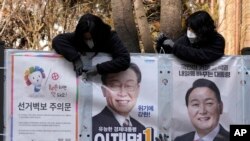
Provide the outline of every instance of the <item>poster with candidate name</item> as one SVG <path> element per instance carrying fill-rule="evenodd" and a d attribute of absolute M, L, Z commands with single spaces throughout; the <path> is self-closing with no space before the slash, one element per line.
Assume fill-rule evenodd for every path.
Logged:
<path fill-rule="evenodd" d="M 206 65 L 197 65 L 179 60 L 173 56 L 163 55 L 160 57 L 156 54 L 131 54 L 131 63 L 130 68 L 119 73 L 115 73 L 104 76 L 100 75 L 86 79 L 85 75 L 76 78 L 74 70 L 72 68 L 72 63 L 67 61 L 61 56 L 52 52 L 38 52 L 14 50 L 8 50 L 6 54 L 5 65 L 6 69 L 5 98 L 4 104 L 5 114 L 5 131 L 4 135 L 6 141 L 90 141 L 127 141 L 131 140 L 142 141 L 156 141 L 155 137 L 159 137 L 159 133 L 166 133 L 169 141 L 186 138 L 192 141 L 195 137 L 196 129 L 188 110 L 185 99 L 188 90 L 200 79 L 205 79 L 212 82 L 218 88 L 223 106 L 219 116 L 218 127 L 212 133 L 220 132 L 221 126 L 224 129 L 223 134 L 228 135 L 229 125 L 236 124 L 248 124 L 249 114 L 248 90 L 249 72 L 247 60 L 242 61 L 242 57 L 238 56 L 225 56 L 213 63 Z M 107 54 L 98 53 L 98 56 L 84 56 L 84 65 L 96 65 L 111 59 Z M 213 118 L 207 110 L 201 110 L 204 117 L 197 117 L 198 121 L 204 125 Z M 204 102 L 211 106 L 211 102 Z M 192 132 L 191 136 L 182 136 L 185 134 L 190 135 Z M 214 133 L 212 137 L 217 137 Z M 206 139 L 211 137 L 209 134 Z"/>
<path fill-rule="evenodd" d="M 78 114 L 77 95 L 77 80 L 74 72 L 72 69 L 72 65 L 61 56 L 50 52 L 40 52 L 18 51 L 13 50 L 7 53 L 6 66 L 8 71 L 6 74 L 6 91 L 5 95 L 6 119 L 6 141 L 78 141 Z"/>
<path fill-rule="evenodd" d="M 243 115 L 242 93 L 241 88 L 242 82 L 240 70 L 242 65 L 241 62 L 241 58 L 238 56 L 227 57 L 223 57 L 217 61 L 213 63 L 205 65 L 198 65 L 178 60 L 173 61 L 173 89 L 172 93 L 173 97 L 172 110 L 173 108 L 172 120 L 170 128 L 171 130 L 171 140 L 175 140 L 178 136 L 178 139 L 194 140 L 196 131 L 209 129 L 209 134 L 202 136 L 211 139 L 218 137 L 219 133 L 224 140 L 228 140 L 229 136 L 229 126 L 232 124 L 243 124 Z M 216 113 L 217 108 L 211 109 L 217 102 L 218 98 L 213 99 L 215 93 L 219 93 L 222 102 L 219 106 L 221 111 Z M 186 95 L 189 95 L 186 102 Z M 204 88 L 208 86 L 208 89 Z M 221 132 L 223 129 L 223 135 Z M 211 84 L 206 84 L 209 82 Z M 212 127 L 217 127 L 216 129 Z"/>
<path fill-rule="evenodd" d="M 118 73 L 113 73 L 106 75 L 100 75 L 95 78 L 93 84 L 93 92 L 92 115 L 92 137 L 93 141 L 125 141 L 129 140 L 144 141 L 154 141 L 154 137 L 157 137 L 158 123 L 158 65 L 157 58 L 153 56 L 133 55 L 131 58 L 131 64 L 128 69 Z M 107 57 L 98 57 L 98 56 L 93 59 L 93 64 L 98 64 L 111 58 Z"/>

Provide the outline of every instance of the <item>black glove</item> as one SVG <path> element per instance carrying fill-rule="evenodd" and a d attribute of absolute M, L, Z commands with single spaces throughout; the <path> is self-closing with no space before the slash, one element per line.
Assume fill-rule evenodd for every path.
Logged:
<path fill-rule="evenodd" d="M 163 43 L 166 39 L 168 39 L 166 35 L 164 33 L 160 33 L 156 40 L 156 48 L 159 53 L 160 48 L 162 47 Z"/>
<path fill-rule="evenodd" d="M 172 49 L 174 45 L 174 42 L 172 40 L 162 33 L 161 32 L 157 39 L 156 49 L 158 53 L 172 53 L 172 50 L 174 49 Z"/>
<path fill-rule="evenodd" d="M 163 138 L 162 134 L 160 134 L 158 138 L 157 136 L 155 139 L 157 141 L 168 141 L 169 135 L 168 137 L 165 133 Z"/>
<path fill-rule="evenodd" d="M 168 39 L 164 41 L 161 47 L 161 49 L 159 53 L 171 54 L 173 51 L 174 42 L 170 39 Z"/>
<path fill-rule="evenodd" d="M 77 77 L 78 76 L 82 75 L 83 71 L 83 63 L 80 57 L 79 58 L 74 61 L 73 60 L 74 69 L 76 73 Z"/>
<path fill-rule="evenodd" d="M 93 76 L 97 75 L 98 74 L 97 67 L 95 66 L 90 67 L 86 72 L 87 76 L 87 78 Z"/>

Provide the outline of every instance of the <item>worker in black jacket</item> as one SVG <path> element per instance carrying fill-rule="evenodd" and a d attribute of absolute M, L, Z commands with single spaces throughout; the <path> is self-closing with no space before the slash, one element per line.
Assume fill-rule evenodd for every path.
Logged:
<path fill-rule="evenodd" d="M 92 76 L 98 74 L 114 73 L 119 72 L 125 70 L 129 67 L 130 61 L 130 55 L 126 47 L 125 47 L 115 31 L 112 31 L 110 26 L 102 21 L 102 19 L 97 16 L 88 13 L 82 16 L 79 21 L 74 32 L 70 33 L 59 34 L 54 38 L 52 42 L 52 46 L 58 54 L 62 55 L 69 61 L 73 63 L 75 72 L 77 76 L 82 75 L 83 72 L 86 72 L 87 76 Z M 112 60 L 101 63 L 95 66 L 87 67 L 83 65 L 83 61 L 81 59 L 81 55 L 83 55 L 87 52 L 95 52 L 95 56 L 99 52 L 107 53 L 111 55 Z"/>
<path fill-rule="evenodd" d="M 182 36 L 179 38 L 174 42 L 174 41 L 163 34 L 160 34 L 160 35 L 157 40 L 157 51 L 163 53 L 172 53 L 179 58 L 186 61 L 201 65 L 210 63 L 218 59 L 224 55 L 225 43 L 224 37 L 218 33 L 215 29 L 214 21 L 213 20 L 209 14 L 205 11 L 197 11 L 189 16 L 186 21 L 187 33 Z"/>

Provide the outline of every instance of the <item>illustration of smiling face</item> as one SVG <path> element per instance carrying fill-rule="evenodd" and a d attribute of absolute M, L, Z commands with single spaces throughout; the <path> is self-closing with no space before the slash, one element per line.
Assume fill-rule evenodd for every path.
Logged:
<path fill-rule="evenodd" d="M 103 88 L 102 89 L 103 93 L 109 107 L 116 112 L 121 115 L 127 116 L 131 110 L 132 110 L 136 103 L 138 97 L 140 84 L 139 84 L 137 76 L 133 69 L 130 68 L 125 71 L 124 71 L 117 73 L 108 74 L 106 80 L 106 85 L 101 87 Z"/>
<path fill-rule="evenodd" d="M 42 82 L 43 79 L 42 74 L 40 71 L 36 71 L 32 73 L 28 76 L 29 81 L 30 79 L 31 84 L 33 84 L 35 86 L 40 86 Z"/>
<path fill-rule="evenodd" d="M 188 99 L 188 104 L 187 109 L 188 107 L 188 113 L 191 121 L 193 125 L 196 129 L 199 135 L 205 135 L 212 131 L 218 124 L 220 116 L 220 115 L 222 112 L 223 105 L 221 101 L 220 103 L 217 98 L 214 91 L 207 87 L 198 87 L 192 90 Z"/>
<path fill-rule="evenodd" d="M 33 66 L 35 67 L 30 67 L 25 71 L 24 75 L 24 79 L 27 86 L 30 86 L 31 84 L 34 85 L 34 91 L 35 93 L 40 91 L 42 82 L 42 78 L 43 79 L 45 78 L 45 74 L 43 69 L 42 68 L 38 66 Z"/>

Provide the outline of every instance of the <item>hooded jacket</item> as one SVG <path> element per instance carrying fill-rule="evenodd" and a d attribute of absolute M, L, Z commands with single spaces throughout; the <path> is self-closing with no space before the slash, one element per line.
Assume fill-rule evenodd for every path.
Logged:
<path fill-rule="evenodd" d="M 61 34 L 57 35 L 52 41 L 52 48 L 59 54 L 63 55 L 68 61 L 72 62 L 79 58 L 80 56 L 86 52 L 94 52 L 96 53 L 101 52 L 111 54 L 112 60 L 97 64 L 97 70 L 99 74 L 114 73 L 125 70 L 129 67 L 130 61 L 130 55 L 126 47 L 125 47 L 115 31 L 111 31 L 111 27 L 103 22 L 100 18 L 94 15 L 90 14 L 84 14 L 80 19 L 78 23 L 74 32 Z M 83 33 L 90 32 L 94 43 L 94 47 L 90 49 L 83 39 Z"/>
<path fill-rule="evenodd" d="M 216 32 L 214 32 L 213 36 L 212 36 L 207 40 L 203 40 L 196 42 L 192 44 L 189 40 L 187 36 L 185 35 L 179 38 L 175 43 L 173 49 L 173 54 L 179 58 L 196 64 L 207 64 L 212 62 L 218 59 L 224 55 L 225 43 L 223 36 Z"/>

